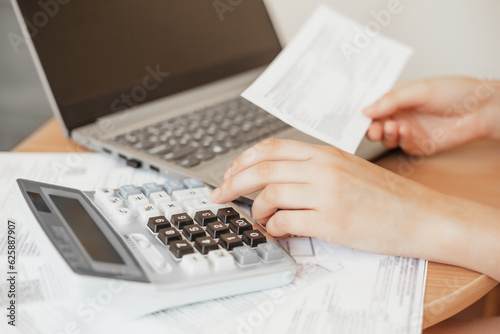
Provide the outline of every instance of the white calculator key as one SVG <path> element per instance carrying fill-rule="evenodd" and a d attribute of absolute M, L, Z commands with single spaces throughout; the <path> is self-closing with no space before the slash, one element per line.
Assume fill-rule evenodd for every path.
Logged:
<path fill-rule="evenodd" d="M 210 195 L 212 191 L 212 190 L 206 187 L 201 188 L 197 189 L 200 190 L 200 191 L 204 196 L 209 197 L 210 197 Z"/>
<path fill-rule="evenodd" d="M 161 213 L 155 205 L 151 204 L 146 204 L 148 205 L 142 205 L 137 207 L 136 210 L 137 213 L 143 222 L 146 223 L 148 222 L 149 218 L 162 215 L 161 214 Z"/>
<path fill-rule="evenodd" d="M 154 205 L 159 206 L 161 203 L 166 202 L 172 201 L 170 196 L 164 191 L 159 191 L 161 192 L 156 192 L 151 194 L 149 198 Z"/>
<path fill-rule="evenodd" d="M 182 203 L 183 201 L 190 200 L 200 197 L 204 197 L 206 196 L 204 192 L 201 190 L 205 188 L 198 188 L 196 189 L 187 189 L 175 191 L 172 193 L 172 197 L 175 202 Z"/>
<path fill-rule="evenodd" d="M 115 196 L 115 193 L 113 189 L 109 188 L 101 187 L 103 188 L 99 188 L 96 190 L 94 195 L 96 199 L 96 201 L 103 203 L 109 198 Z"/>
<path fill-rule="evenodd" d="M 107 208 L 111 211 L 115 208 L 123 207 L 123 200 L 117 197 L 109 197 L 104 203 Z"/>
<path fill-rule="evenodd" d="M 212 203 L 208 197 L 200 197 L 191 200 L 187 200 L 182 203 L 182 206 L 190 216 L 194 217 L 195 213 L 199 211 L 210 210 L 216 214 L 219 208 L 223 208 L 226 207 L 225 205 L 217 204 Z"/>
<path fill-rule="evenodd" d="M 205 273 L 210 271 L 210 267 L 209 263 L 204 256 L 198 253 L 194 253 L 192 254 L 188 254 L 183 256 L 181 263 L 181 267 L 189 273 L 192 274 Z"/>
<path fill-rule="evenodd" d="M 184 212 L 182 207 L 176 202 L 174 201 L 170 201 L 172 202 L 162 202 L 160 205 L 160 209 L 164 214 L 165 217 L 170 220 L 172 215 L 182 213 Z"/>
<path fill-rule="evenodd" d="M 127 201 L 130 207 L 135 210 L 140 206 L 142 206 L 146 205 L 150 203 L 148 198 L 144 195 L 143 194 L 140 194 L 136 195 L 130 195 Z"/>
<path fill-rule="evenodd" d="M 172 269 L 167 263 L 164 257 L 156 248 L 152 246 L 151 242 L 143 235 L 139 233 L 129 234 L 129 236 L 135 243 L 138 247 L 140 252 L 142 253 L 145 258 L 151 265 L 156 271 L 168 271 Z"/>
<path fill-rule="evenodd" d="M 230 253 L 227 250 L 221 249 L 217 250 L 211 251 L 208 254 L 208 259 L 215 270 L 222 270 L 231 269 L 235 267 L 235 263 L 234 259 Z"/>
<path fill-rule="evenodd" d="M 123 225 L 131 223 L 134 219 L 134 215 L 131 209 L 123 207 L 118 207 L 120 208 L 116 208 L 111 211 L 111 215 L 115 218 L 115 220 L 118 224 Z"/>

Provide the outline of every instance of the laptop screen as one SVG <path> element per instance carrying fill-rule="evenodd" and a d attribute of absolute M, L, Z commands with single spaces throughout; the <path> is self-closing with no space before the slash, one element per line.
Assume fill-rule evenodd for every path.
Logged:
<path fill-rule="evenodd" d="M 64 122 L 68 131 L 93 122 L 99 117 L 195 87 L 267 64 L 279 53 L 281 47 L 262 0 L 51 0 L 45 1 L 17 0 Z"/>

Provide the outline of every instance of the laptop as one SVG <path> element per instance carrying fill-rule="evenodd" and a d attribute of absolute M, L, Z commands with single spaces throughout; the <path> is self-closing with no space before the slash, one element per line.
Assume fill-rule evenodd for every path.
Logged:
<path fill-rule="evenodd" d="M 242 1 L 212 0 L 180 1 L 164 0 L 93 0 L 81 1 L 55 0 L 49 1 L 11 0 L 53 112 L 60 121 L 67 136 L 84 147 L 124 159 L 129 166 L 148 169 L 178 178 L 186 175 L 197 178 L 212 186 L 221 184 L 226 169 L 243 150 L 268 137 L 292 139 L 317 144 L 325 144 L 287 125 L 239 96 L 240 94 L 278 54 L 282 48 L 268 10 L 263 0 Z M 382 147 L 365 141 L 356 154 L 364 158 L 371 159 L 385 151 Z"/>

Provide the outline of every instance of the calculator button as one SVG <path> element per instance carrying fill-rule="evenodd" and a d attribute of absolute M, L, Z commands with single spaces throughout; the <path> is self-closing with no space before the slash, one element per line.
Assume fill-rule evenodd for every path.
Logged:
<path fill-rule="evenodd" d="M 146 204 L 148 205 L 143 205 L 136 208 L 136 211 L 139 216 L 143 222 L 147 223 L 151 217 L 160 216 L 161 212 L 152 204 Z"/>
<path fill-rule="evenodd" d="M 119 192 L 121 196 L 125 199 L 129 199 L 127 198 L 132 195 L 136 195 L 141 193 L 139 189 L 134 185 L 124 185 L 119 188 Z"/>
<path fill-rule="evenodd" d="M 259 244 L 266 243 L 267 241 L 265 236 L 258 230 L 251 230 L 243 232 L 242 239 L 246 244 L 252 247 L 256 247 Z"/>
<path fill-rule="evenodd" d="M 253 229 L 253 225 L 250 223 L 244 218 L 239 218 L 237 219 L 232 219 L 229 224 L 229 228 L 234 232 L 239 235 L 243 234 L 243 232 L 248 231 Z"/>
<path fill-rule="evenodd" d="M 109 198 L 115 196 L 115 193 L 113 189 L 109 188 L 98 188 L 95 193 L 94 195 L 96 199 L 96 201 L 103 203 Z"/>
<path fill-rule="evenodd" d="M 167 263 L 163 255 L 154 247 L 152 245 L 147 238 L 143 235 L 138 233 L 134 233 L 129 235 L 129 236 L 135 243 L 146 260 L 147 260 L 154 270 L 163 272 L 168 271 L 172 269 Z"/>
<path fill-rule="evenodd" d="M 190 241 L 193 241 L 198 238 L 206 236 L 205 232 L 201 226 L 197 224 L 193 224 L 191 225 L 187 225 L 183 227 L 183 233 L 186 238 Z"/>
<path fill-rule="evenodd" d="M 171 223 L 178 229 L 180 229 L 184 228 L 184 226 L 193 224 L 194 223 L 191 217 L 185 213 L 181 213 L 173 215 L 172 215 L 171 219 Z"/>
<path fill-rule="evenodd" d="M 134 217 L 133 213 L 131 209 L 122 207 L 119 207 L 114 209 L 111 213 L 115 220 L 119 225 L 123 225 L 131 223 L 134 219 Z"/>
<path fill-rule="evenodd" d="M 127 201 L 130 207 L 135 210 L 140 206 L 142 206 L 146 205 L 150 203 L 147 197 L 146 197 L 142 194 L 138 194 L 140 195 L 130 195 Z"/>
<path fill-rule="evenodd" d="M 106 206 L 111 210 L 115 209 L 116 208 L 123 207 L 123 200 L 117 197 L 109 197 L 105 203 Z"/>
<path fill-rule="evenodd" d="M 268 242 L 270 243 L 263 243 L 258 245 L 256 249 L 257 252 L 261 258 L 265 261 L 272 261 L 279 260 L 283 258 L 283 251 L 281 248 L 277 243 L 273 242 Z"/>
<path fill-rule="evenodd" d="M 178 240 L 180 241 L 174 241 L 170 243 L 170 245 L 169 249 L 176 258 L 182 258 L 184 255 L 194 253 L 194 250 L 192 246 L 187 241 L 183 240 Z"/>
<path fill-rule="evenodd" d="M 220 221 L 216 221 L 216 222 L 209 223 L 207 226 L 206 231 L 211 237 L 215 238 L 219 238 L 221 236 L 219 235 L 230 233 L 228 226 Z"/>
<path fill-rule="evenodd" d="M 168 180 L 164 182 L 163 187 L 167 194 L 172 195 L 173 192 L 176 191 L 184 189 L 184 187 L 179 180 L 172 179 L 168 179 Z"/>
<path fill-rule="evenodd" d="M 206 254 L 211 251 L 219 249 L 218 242 L 209 236 L 204 236 L 206 237 L 200 237 L 195 239 L 195 248 L 202 254 Z"/>
<path fill-rule="evenodd" d="M 219 249 L 219 250 L 210 251 L 207 257 L 212 266 L 215 270 L 220 270 L 231 269 L 235 267 L 235 264 L 234 259 L 229 252 L 223 249 Z"/>
<path fill-rule="evenodd" d="M 225 249 L 230 251 L 231 250 L 236 247 L 242 246 L 243 244 L 242 240 L 241 239 L 237 234 L 233 233 L 229 233 L 225 234 L 222 234 L 219 239 L 219 244 Z"/>
<path fill-rule="evenodd" d="M 188 189 L 200 188 L 204 187 L 204 185 L 202 181 L 196 178 L 188 178 L 190 179 L 185 179 L 183 182 L 185 187 Z"/>
<path fill-rule="evenodd" d="M 172 241 L 182 240 L 182 237 L 179 231 L 171 227 L 163 229 L 161 229 L 158 234 L 158 238 L 166 245 L 169 245 Z"/>
<path fill-rule="evenodd" d="M 233 257 L 235 258 L 236 262 L 240 264 L 241 265 L 249 265 L 259 263 L 259 257 L 256 251 L 249 246 L 245 245 L 237 247 L 236 246 L 233 250 Z"/>
<path fill-rule="evenodd" d="M 199 223 L 199 224 L 203 226 L 207 226 L 208 223 L 215 222 L 218 220 L 216 215 L 210 210 L 206 210 L 202 211 L 196 212 L 195 217 L 195 221 Z"/>
<path fill-rule="evenodd" d="M 204 256 L 200 254 L 194 253 L 195 254 L 190 254 L 183 256 L 181 264 L 182 268 L 190 274 L 194 274 L 205 273 L 210 271 L 210 266 L 208 261 Z"/>
<path fill-rule="evenodd" d="M 212 203 L 208 197 L 199 197 L 192 200 L 186 200 L 182 202 L 182 207 L 191 215 L 195 215 L 196 212 L 206 210 L 210 210 L 213 212 L 218 212 L 216 211 L 220 208 L 224 208 L 226 206 L 222 204 L 216 204 Z"/>
<path fill-rule="evenodd" d="M 233 208 L 229 207 L 225 207 L 218 210 L 217 215 L 218 218 L 222 221 L 227 224 L 228 223 L 233 219 L 237 219 L 241 217 L 240 216 L 238 212 Z"/>
<path fill-rule="evenodd" d="M 170 223 L 165 217 L 161 216 L 157 216 L 149 218 L 147 225 L 153 233 L 157 233 L 162 229 L 167 228 L 171 226 Z"/>
<path fill-rule="evenodd" d="M 173 202 L 163 202 L 160 204 L 160 208 L 163 213 L 164 213 L 165 217 L 169 218 L 173 216 L 174 215 L 182 213 L 183 211 L 182 207 L 176 202 L 171 201 Z"/>
<path fill-rule="evenodd" d="M 155 192 L 150 195 L 149 198 L 152 203 L 157 206 L 160 206 L 161 203 L 167 202 L 171 202 L 171 198 L 165 191 L 161 191 L 159 192 Z"/>
<path fill-rule="evenodd" d="M 178 202 L 181 203 L 187 200 L 192 200 L 199 197 L 205 197 L 204 192 L 199 189 L 185 189 L 183 190 L 178 190 L 173 192 L 172 195 L 173 200 Z"/>
<path fill-rule="evenodd" d="M 150 197 L 152 193 L 156 193 L 162 191 L 162 188 L 157 184 L 153 182 L 149 182 L 151 183 L 146 183 L 142 185 L 141 190 L 144 195 L 148 197 Z"/>

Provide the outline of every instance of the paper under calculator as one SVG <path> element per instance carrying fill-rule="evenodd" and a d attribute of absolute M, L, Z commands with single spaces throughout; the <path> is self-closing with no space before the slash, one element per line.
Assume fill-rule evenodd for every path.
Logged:
<path fill-rule="evenodd" d="M 147 183 L 139 187 L 134 185 L 123 185 L 119 189 L 101 188 L 89 192 L 21 179 L 17 180 L 34 237 L 41 242 L 50 262 L 57 262 L 58 274 L 71 285 L 71 290 L 82 298 L 95 295 L 119 282 L 126 282 L 126 292 L 113 295 L 112 309 L 128 316 L 138 316 L 162 309 L 204 300 L 274 287 L 290 283 L 295 276 L 295 262 L 263 228 L 232 203 L 221 205 L 212 203 L 209 198 L 210 190 L 199 180 L 191 178 L 182 180 L 170 179 L 163 184 Z"/>

